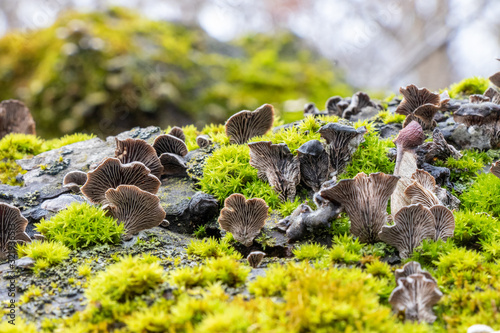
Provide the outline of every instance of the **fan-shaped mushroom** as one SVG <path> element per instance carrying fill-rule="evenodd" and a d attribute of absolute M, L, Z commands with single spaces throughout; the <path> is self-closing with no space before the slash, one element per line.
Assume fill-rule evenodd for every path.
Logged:
<path fill-rule="evenodd" d="M 395 279 L 396 281 L 401 278 L 405 278 L 411 276 L 409 275 L 417 274 L 421 274 L 423 275 L 430 280 L 436 281 L 435 280 L 431 274 L 424 270 L 422 270 L 420 263 L 419 263 L 415 261 L 412 261 L 407 263 L 402 267 L 404 268 L 396 269 L 395 272 Z"/>
<path fill-rule="evenodd" d="M 179 127 L 175 126 L 170 130 L 170 131 L 168 134 L 178 138 L 184 142 L 185 142 L 185 135 L 183 129 Z"/>
<path fill-rule="evenodd" d="M 218 221 L 222 229 L 233 234 L 234 238 L 239 242 L 248 247 L 252 245 L 253 241 L 265 224 L 268 214 L 268 207 L 264 200 L 257 198 L 246 200 L 242 194 L 235 193 L 225 199 L 225 206 L 221 211 Z"/>
<path fill-rule="evenodd" d="M 63 187 L 66 188 L 70 189 L 71 191 L 76 193 L 80 192 L 80 187 L 84 185 L 87 180 L 87 175 L 86 173 L 81 171 L 76 170 L 74 171 L 68 172 L 65 176 L 63 180 Z"/>
<path fill-rule="evenodd" d="M 455 222 L 453 213 L 449 209 L 442 205 L 436 205 L 432 207 L 431 206 L 430 210 L 434 217 L 435 221 L 435 227 L 436 231 L 434 239 L 436 241 L 440 239 L 445 240 L 453 236 L 455 227 Z"/>
<path fill-rule="evenodd" d="M 500 93 L 496 90 L 490 87 L 485 91 L 483 95 L 485 99 L 488 98 L 490 99 L 488 100 L 496 104 L 500 104 Z"/>
<path fill-rule="evenodd" d="M 95 169 L 87 174 L 88 178 L 86 184 L 81 188 L 81 192 L 93 203 L 107 203 L 105 192 L 111 188 L 116 188 L 120 185 L 134 185 L 145 191 L 156 194 L 161 184 L 157 177 L 151 174 L 149 169 L 143 164 L 139 162 L 134 162 L 126 164 L 122 164 L 117 158 L 107 158 Z"/>
<path fill-rule="evenodd" d="M 247 260 L 251 267 L 254 268 L 258 268 L 258 267 L 262 261 L 264 256 L 265 256 L 265 253 L 261 251 L 253 251 L 247 256 Z"/>
<path fill-rule="evenodd" d="M 344 118 L 349 119 L 353 116 L 361 112 L 365 108 L 373 108 L 378 110 L 381 108 L 377 104 L 371 101 L 369 95 L 361 91 L 356 93 L 352 97 L 351 102 L 347 108 L 343 111 L 342 116 Z"/>
<path fill-rule="evenodd" d="M 364 140 L 364 135 L 366 132 L 366 127 L 361 127 L 356 130 L 352 127 L 338 124 L 339 123 L 328 123 L 320 128 L 318 132 L 319 132 L 322 138 L 326 140 L 327 144 L 327 151 L 329 158 L 329 166 L 330 172 L 335 172 L 336 174 L 340 174 L 351 160 L 354 153 L 358 147 Z"/>
<path fill-rule="evenodd" d="M 320 141 L 316 140 L 310 140 L 298 148 L 297 151 L 300 167 L 301 179 L 303 183 L 313 189 L 314 193 L 320 190 L 321 184 L 325 182 L 328 178 L 328 170 L 329 172 L 328 163 L 328 155 Z"/>
<path fill-rule="evenodd" d="M 164 153 L 172 153 L 177 155 L 184 156 L 188 153 L 187 145 L 180 139 L 172 135 L 168 134 L 158 135 L 154 141 L 153 146 L 158 156 Z"/>
<path fill-rule="evenodd" d="M 432 308 L 440 299 L 444 295 L 439 290 L 435 281 L 422 274 L 413 274 L 409 276 L 401 278 L 397 280 L 397 286 L 390 295 L 389 300 L 394 310 L 399 313 L 403 313 L 406 320 L 431 323 L 435 321 L 436 317 L 433 313 Z"/>
<path fill-rule="evenodd" d="M 158 178 L 162 175 L 163 167 L 153 147 L 145 141 L 141 139 L 134 139 L 130 138 L 123 140 L 116 138 L 115 137 L 116 143 L 115 157 L 125 164 L 132 162 L 142 162 L 148 169 L 149 167 L 151 173 Z"/>
<path fill-rule="evenodd" d="M 500 178 L 500 161 L 496 161 L 492 166 L 491 165 L 490 172 L 497 177 Z"/>
<path fill-rule="evenodd" d="M 406 116 L 405 122 L 403 123 L 403 127 L 405 127 L 413 121 L 417 121 L 425 129 L 432 129 L 437 125 L 433 118 L 436 112 L 438 112 L 449 100 L 449 96 L 442 96 L 431 92 L 425 88 L 419 88 L 412 84 L 407 86 L 406 88 L 401 87 L 400 92 L 403 96 L 403 100 L 397 108 L 395 112 Z"/>
<path fill-rule="evenodd" d="M 27 219 L 22 216 L 20 211 L 17 207 L 4 203 L 0 203 L 0 260 L 6 259 L 10 251 L 16 253 L 15 243 L 24 242 L 31 242 L 31 238 L 26 234 L 25 230 L 28 223 Z M 8 248 L 12 246 L 12 249 Z"/>
<path fill-rule="evenodd" d="M 231 143 L 242 144 L 246 143 L 250 139 L 256 136 L 260 136 L 266 134 L 272 127 L 274 120 L 274 110 L 272 105 L 268 104 L 265 104 L 253 111 L 246 111 L 248 110 L 241 111 L 231 116 L 226 122 L 225 126 L 226 134 L 229 138 Z"/>
<path fill-rule="evenodd" d="M 16 100 L 5 100 L 0 103 L 0 139 L 6 135 L 10 133 L 36 134 L 35 127 L 35 122 L 29 110 L 25 104 L 20 101 Z"/>
<path fill-rule="evenodd" d="M 138 233 L 140 231 L 160 225 L 165 217 L 166 213 L 161 206 L 159 198 L 155 195 L 143 190 L 133 185 L 119 185 L 116 189 L 112 188 L 108 189 L 105 193 L 106 200 L 110 203 L 104 207 L 120 222 L 124 224 L 125 229 L 129 235 Z"/>
<path fill-rule="evenodd" d="M 342 204 L 351 221 L 351 233 L 359 238 L 361 242 L 367 242 L 372 243 L 378 240 L 378 236 L 381 229 L 387 222 L 387 214 L 386 210 L 388 200 L 395 188 L 398 181 L 399 177 L 382 173 L 375 173 L 368 176 L 363 173 L 359 173 L 352 179 L 345 179 L 330 187 L 321 191 L 320 194 L 325 199 Z"/>
<path fill-rule="evenodd" d="M 196 139 L 197 145 L 201 148 L 205 148 L 211 145 L 212 143 L 209 136 L 207 135 L 198 135 Z"/>
<path fill-rule="evenodd" d="M 386 243 L 397 248 L 402 259 L 408 258 L 412 253 L 415 247 L 421 244 L 424 239 L 434 239 L 436 232 L 436 226 L 434 217 L 431 211 L 426 207 L 420 204 L 414 204 L 400 209 L 394 216 L 394 220 L 395 224 L 391 226 L 383 226 L 379 234 L 379 238 Z"/>
<path fill-rule="evenodd" d="M 325 105 L 326 110 L 328 115 L 333 115 L 341 117 L 344 111 L 349 105 L 349 103 L 343 101 L 342 97 L 338 96 L 335 96 L 328 99 Z"/>
<path fill-rule="evenodd" d="M 274 190 L 278 193 L 281 200 L 284 201 L 288 200 L 293 201 L 296 193 L 296 187 L 300 181 L 300 169 L 298 157 L 292 155 L 287 145 L 283 143 L 279 144 L 273 144 L 269 141 L 261 141 L 247 144 L 250 148 L 250 165 L 257 169 L 259 178 L 263 180 L 267 180 Z"/>
<path fill-rule="evenodd" d="M 175 154 L 169 153 L 164 153 L 160 155 L 160 161 L 163 167 L 163 175 L 169 176 L 173 176 L 182 177 L 187 176 L 187 165 L 184 159 L 180 156 Z"/>
<path fill-rule="evenodd" d="M 429 208 L 435 205 L 439 205 L 440 203 L 438 199 L 434 193 L 430 190 L 421 185 L 418 181 L 415 181 L 405 189 L 404 193 L 409 199 L 412 204 L 421 204 L 428 208 Z"/>

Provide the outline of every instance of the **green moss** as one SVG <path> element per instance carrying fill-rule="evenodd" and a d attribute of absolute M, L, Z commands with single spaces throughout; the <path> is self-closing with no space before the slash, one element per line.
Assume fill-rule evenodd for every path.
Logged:
<path fill-rule="evenodd" d="M 388 110 L 384 110 L 384 111 L 379 112 L 376 117 L 380 118 L 384 124 L 397 123 L 403 123 L 406 117 L 407 116 L 399 114 L 392 113 Z"/>
<path fill-rule="evenodd" d="M 327 254 L 327 249 L 323 246 L 319 244 L 315 243 L 309 243 L 307 244 L 303 244 L 293 249 L 292 251 L 296 258 L 300 260 L 310 260 L 319 259 Z"/>
<path fill-rule="evenodd" d="M 365 271 L 370 274 L 371 274 L 376 277 L 380 278 L 391 279 L 393 278 L 393 273 L 390 265 L 385 262 L 379 261 L 380 260 L 375 260 L 372 262 L 367 264 L 366 267 Z"/>
<path fill-rule="evenodd" d="M 236 251 L 226 239 L 217 240 L 211 237 L 199 240 L 191 240 L 191 241 L 186 250 L 187 254 L 193 254 L 198 256 L 202 258 L 210 258 L 208 257 L 217 258 L 227 256 L 231 257 L 235 259 L 240 259 L 242 258 L 241 254 Z"/>
<path fill-rule="evenodd" d="M 71 250 L 59 242 L 47 241 L 42 242 L 38 241 L 31 241 L 33 242 L 20 245 L 18 247 L 18 256 L 23 257 L 27 256 L 35 260 L 35 264 L 33 270 L 37 273 L 47 268 L 55 265 L 61 262 L 69 257 Z"/>
<path fill-rule="evenodd" d="M 457 98 L 466 96 L 474 94 L 483 94 L 486 89 L 487 91 L 489 84 L 489 80 L 486 78 L 474 76 L 474 77 L 464 79 L 457 83 L 452 84 L 448 89 L 449 96 L 452 98 Z"/>
<path fill-rule="evenodd" d="M 220 124 L 218 125 L 212 124 L 208 124 L 202 129 L 201 133 L 209 136 L 213 142 L 218 144 L 221 145 L 225 145 L 229 144 L 229 137 L 226 136 L 225 129 L 224 125 Z"/>
<path fill-rule="evenodd" d="M 10 319 L 6 319 L 1 321 L 0 326 L 0 332 L 7 333 L 35 333 L 39 332 L 35 324 L 27 322 L 23 319 L 16 316 L 15 321 L 14 319 L 14 324 L 10 323 L 9 324 Z"/>
<path fill-rule="evenodd" d="M 71 144 L 78 142 L 89 140 L 96 137 L 96 136 L 92 134 L 79 133 L 75 133 L 70 135 L 65 135 L 61 138 L 53 139 L 45 141 L 44 146 L 44 150 L 50 150 L 55 149 Z"/>
<path fill-rule="evenodd" d="M 453 239 L 449 239 L 445 242 L 442 240 L 435 241 L 426 239 L 415 249 L 410 258 L 406 259 L 405 262 L 413 261 L 417 261 L 424 267 L 433 267 L 438 260 L 440 256 L 450 253 L 456 246 Z"/>
<path fill-rule="evenodd" d="M 43 291 L 40 287 L 35 285 L 31 285 L 22 295 L 19 299 L 19 300 L 21 304 L 25 304 L 43 295 Z"/>
<path fill-rule="evenodd" d="M 494 160 L 486 153 L 475 150 L 462 150 L 463 157 L 457 160 L 452 157 L 450 157 L 445 161 L 436 160 L 434 164 L 437 166 L 445 167 L 450 169 L 450 180 L 453 182 L 457 182 L 461 184 L 468 184 L 477 174 L 485 165 L 490 163 Z"/>
<path fill-rule="evenodd" d="M 496 218 L 485 213 L 478 213 L 468 210 L 454 211 L 455 223 L 454 237 L 452 239 L 454 243 L 460 246 L 463 246 L 475 248 L 479 248 L 480 243 L 489 241 L 500 235 L 500 221 Z"/>
<path fill-rule="evenodd" d="M 114 218 L 106 216 L 105 212 L 98 207 L 93 206 L 86 203 L 73 203 L 48 220 L 43 219 L 36 225 L 36 229 L 50 240 L 58 241 L 73 249 L 85 248 L 96 245 L 105 244 L 115 244 L 120 242 L 120 237 L 124 232 L 123 224 L 118 224 Z"/>
<path fill-rule="evenodd" d="M 489 213 L 495 217 L 500 217 L 500 206 L 497 199 L 500 197 L 500 179 L 499 179 L 491 173 L 483 173 L 478 176 L 475 181 L 460 197 L 462 207 L 468 211 Z"/>
<path fill-rule="evenodd" d="M 201 239 L 206 237 L 207 236 L 206 229 L 205 225 L 201 225 L 194 231 L 193 235 L 197 238 Z"/>

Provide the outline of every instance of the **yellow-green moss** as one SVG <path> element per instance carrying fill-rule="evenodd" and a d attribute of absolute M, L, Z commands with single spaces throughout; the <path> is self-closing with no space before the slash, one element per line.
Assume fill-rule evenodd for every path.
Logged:
<path fill-rule="evenodd" d="M 216 258 L 227 256 L 231 257 L 235 259 L 240 259 L 242 258 L 241 254 L 236 251 L 231 245 L 230 242 L 223 238 L 224 239 L 217 240 L 211 237 L 198 240 L 191 240 L 187 247 L 186 252 L 189 254 L 193 254 L 198 256 L 202 258 L 207 258 L 211 257 Z"/>
<path fill-rule="evenodd" d="M 489 79 L 475 76 L 470 78 L 466 78 L 461 81 L 457 83 L 452 84 L 448 89 L 449 96 L 452 98 L 466 97 L 473 94 L 482 94 L 488 89 L 489 83 Z"/>
<path fill-rule="evenodd" d="M 53 266 L 68 258 L 71 250 L 61 243 L 60 242 L 46 241 L 42 242 L 38 241 L 32 241 L 32 242 L 24 244 L 18 246 L 18 254 L 20 258 L 26 256 L 35 260 L 35 264 L 33 270 L 37 273 L 51 266 Z"/>

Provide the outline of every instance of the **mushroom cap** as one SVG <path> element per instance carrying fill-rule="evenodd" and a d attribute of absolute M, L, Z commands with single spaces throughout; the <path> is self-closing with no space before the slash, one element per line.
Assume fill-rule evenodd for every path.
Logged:
<path fill-rule="evenodd" d="M 427 142 L 419 146 L 417 150 L 417 153 L 420 159 L 423 154 L 424 162 L 431 163 L 437 158 L 442 160 L 446 160 L 450 156 L 456 159 L 460 159 L 463 155 L 451 145 L 448 144 L 442 133 L 439 128 L 435 128 L 433 132 L 433 142 Z"/>
<path fill-rule="evenodd" d="M 361 242 L 374 242 L 378 240 L 379 233 L 387 221 L 387 202 L 395 188 L 399 178 L 398 176 L 384 174 L 379 172 L 368 175 L 359 172 L 353 179 L 345 179 L 340 181 L 336 184 L 320 192 L 320 196 L 332 202 L 340 203 L 343 206 L 351 221 L 351 233 L 359 238 Z"/>
<path fill-rule="evenodd" d="M 489 77 L 489 81 L 494 85 L 499 88 L 500 88 L 500 72 L 498 72 Z"/>
<path fill-rule="evenodd" d="M 429 208 L 435 205 L 439 205 L 440 202 L 434 192 L 426 188 L 416 181 L 415 181 L 405 189 L 404 193 L 410 200 L 411 204 L 421 204 L 426 207 Z"/>
<path fill-rule="evenodd" d="M 248 142 L 248 140 L 256 136 L 261 136 L 267 133 L 272 127 L 274 120 L 274 109 L 272 105 L 268 104 L 265 104 L 253 111 L 243 110 L 233 115 L 227 120 L 225 125 L 226 135 L 229 137 L 230 143 L 241 144 Z"/>
<path fill-rule="evenodd" d="M 492 100 L 486 95 L 474 94 L 469 96 L 469 103 L 478 104 L 485 102 L 489 102 Z"/>
<path fill-rule="evenodd" d="M 462 104 L 458 110 L 453 114 L 453 118 L 455 122 L 465 124 L 466 126 L 481 125 L 489 125 L 493 127 L 497 125 L 496 124 L 500 115 L 500 105 L 490 102 L 484 102 L 479 104 L 471 103 Z"/>
<path fill-rule="evenodd" d="M 417 108 L 425 104 L 431 104 L 438 105 L 440 102 L 440 98 L 439 94 L 432 93 L 426 88 L 419 88 L 412 84 L 405 88 L 401 87 L 399 90 L 402 95 L 403 95 L 403 99 L 397 108 L 395 113 L 401 114 L 407 116 L 415 112 Z"/>
<path fill-rule="evenodd" d="M 242 194 L 235 193 L 225 199 L 225 206 L 221 211 L 218 221 L 222 229 L 233 234 L 234 238 L 239 242 L 248 247 L 252 245 L 253 241 L 265 224 L 268 214 L 268 207 L 264 200 L 257 198 L 246 200 Z"/>
<path fill-rule="evenodd" d="M 116 158 L 107 158 L 95 169 L 87 173 L 88 179 L 84 186 L 81 187 L 81 191 L 92 203 L 101 204 L 108 203 L 104 193 L 111 188 L 116 188 L 120 185 L 134 185 L 145 191 L 155 194 L 157 193 L 161 184 L 158 178 L 150 173 L 150 171 L 143 163 L 135 162 L 123 164 Z"/>
<path fill-rule="evenodd" d="M 445 241 L 449 238 L 453 237 L 455 226 L 455 222 L 453 213 L 449 209 L 442 205 L 436 205 L 430 208 L 431 213 L 434 215 L 435 221 L 436 232 L 434 240 L 443 239 L 441 240 Z"/>
<path fill-rule="evenodd" d="M 163 175 L 170 176 L 178 176 L 183 177 L 187 175 L 186 171 L 188 167 L 184 159 L 180 156 L 175 154 L 169 153 L 164 153 L 160 155 L 160 161 L 163 167 Z"/>
<path fill-rule="evenodd" d="M 122 140 L 116 138 L 116 144 L 115 157 L 120 160 L 121 163 L 125 164 L 133 162 L 141 162 L 149 169 L 151 173 L 159 179 L 163 171 L 163 167 L 153 147 L 145 141 L 141 139 L 135 139 L 129 138 Z"/>
<path fill-rule="evenodd" d="M 497 177 L 500 178 L 500 161 L 496 161 L 491 167 L 489 171 Z"/>
<path fill-rule="evenodd" d="M 265 252 L 259 251 L 253 251 L 247 256 L 247 260 L 251 267 L 254 268 L 258 268 L 258 267 L 262 261 L 265 255 Z"/>
<path fill-rule="evenodd" d="M 373 102 L 371 101 L 369 95 L 363 92 L 360 91 L 355 93 L 352 97 L 351 102 L 347 108 L 343 111 L 342 117 L 348 119 L 353 115 L 355 115 L 361 112 L 363 108 L 368 107 L 372 107 L 376 108 L 378 106 Z"/>
<path fill-rule="evenodd" d="M 389 300 L 394 310 L 398 313 L 404 313 L 406 320 L 431 323 L 435 321 L 436 317 L 433 313 L 432 308 L 440 299 L 443 295 L 441 291 L 437 288 L 437 283 L 432 279 L 428 279 L 424 274 L 414 274 L 397 280 L 397 286 L 390 295 Z"/>
<path fill-rule="evenodd" d="M 157 156 L 159 156 L 164 153 L 172 153 L 177 155 L 184 156 L 188 153 L 187 145 L 180 139 L 172 135 L 168 134 L 162 134 L 157 137 L 154 141 L 153 146 L 156 152 Z"/>
<path fill-rule="evenodd" d="M 320 110 L 316 107 L 315 103 L 308 103 L 304 105 L 304 115 L 312 115 L 320 113 Z"/>
<path fill-rule="evenodd" d="M 415 261 L 412 261 L 407 263 L 401 268 L 395 270 L 395 279 L 396 281 L 401 278 L 405 278 L 411 276 L 409 275 L 417 274 L 421 274 L 423 275 L 430 280 L 432 280 L 436 282 L 437 283 L 430 273 L 422 269 L 420 263 L 419 263 Z"/>
<path fill-rule="evenodd" d="M 330 115 L 342 116 L 343 111 L 349 106 L 346 102 L 344 108 L 338 106 L 339 102 L 343 101 L 342 97 L 338 96 L 334 96 L 329 98 L 325 104 L 325 107 L 329 116 Z"/>
<path fill-rule="evenodd" d="M 127 234 L 135 234 L 143 230 L 152 228 L 161 224 L 167 213 L 161 207 L 159 198 L 155 195 L 143 190 L 133 185 L 119 185 L 116 189 L 112 188 L 108 189 L 105 193 L 105 197 L 109 203 L 107 209 L 119 222 L 124 224 Z"/>
<path fill-rule="evenodd" d="M 435 239 L 436 230 L 435 219 L 430 209 L 420 204 L 413 204 L 402 208 L 395 214 L 394 219 L 395 224 L 391 226 L 384 225 L 379 234 L 379 238 L 386 243 L 397 248 L 402 259 L 408 258 L 413 252 L 414 248 L 421 244 L 424 239 Z"/>
<path fill-rule="evenodd" d="M 201 148 L 205 148 L 211 145 L 212 143 L 209 136 L 207 135 L 198 135 L 196 139 L 197 145 Z"/>
<path fill-rule="evenodd" d="M 484 92 L 484 97 L 486 97 L 490 99 L 490 101 L 496 104 L 500 104 L 500 93 L 496 90 L 491 87 Z"/>
<path fill-rule="evenodd" d="M 186 138 L 184 132 L 182 128 L 175 126 L 174 125 L 168 134 L 178 138 L 184 142 Z"/>
<path fill-rule="evenodd" d="M 433 104 L 428 103 L 418 107 L 414 112 L 414 116 L 419 120 L 419 122 L 423 128 L 424 129 L 434 129 L 437 125 L 436 121 L 434 119 L 435 114 L 439 111 L 440 107 Z"/>
<path fill-rule="evenodd" d="M 10 133 L 36 134 L 35 126 L 35 122 L 29 110 L 26 105 L 22 102 L 17 100 L 5 100 L 0 103 L 0 139 L 6 135 Z"/>
<path fill-rule="evenodd" d="M 298 157 L 293 155 L 285 143 L 273 144 L 269 141 L 260 141 L 248 144 L 250 151 L 250 165 L 258 170 L 258 177 L 263 180 L 268 182 L 279 195 L 280 199 L 284 201 L 288 200 L 293 201 L 296 193 L 296 187 L 300 181 L 300 167 Z"/>
<path fill-rule="evenodd" d="M 63 187 L 68 188 L 72 191 L 75 192 L 80 192 L 80 186 L 83 186 L 87 180 L 87 175 L 84 171 L 74 170 L 76 171 L 71 171 L 66 174 L 63 180 Z"/>
<path fill-rule="evenodd" d="M 320 141 L 316 140 L 311 140 L 301 145 L 297 150 L 297 154 L 299 161 L 301 176 L 301 181 L 316 192 L 320 189 L 321 185 L 328 179 L 329 164 L 328 155 Z"/>
<path fill-rule="evenodd" d="M 20 211 L 17 207 L 4 203 L 0 203 L 0 259 L 6 259 L 9 252 L 9 243 L 13 242 L 17 243 L 22 242 L 31 242 L 31 239 L 25 231 L 28 221 L 25 217 L 22 216 Z"/>
<path fill-rule="evenodd" d="M 420 145 L 425 141 L 425 135 L 423 131 L 422 127 L 417 121 L 413 121 L 401 130 L 396 138 L 393 142 L 399 147 L 401 146 L 402 149 L 414 149 Z"/>

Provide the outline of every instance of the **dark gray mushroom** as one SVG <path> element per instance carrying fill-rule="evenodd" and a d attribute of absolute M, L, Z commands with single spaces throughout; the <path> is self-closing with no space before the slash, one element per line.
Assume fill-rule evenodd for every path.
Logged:
<path fill-rule="evenodd" d="M 196 139 L 197 145 L 201 148 L 205 148 L 211 145 L 212 143 L 209 136 L 207 135 L 198 135 Z"/>
<path fill-rule="evenodd" d="M 140 162 L 150 169 L 151 173 L 159 179 L 163 171 L 163 167 L 153 147 L 145 141 L 141 139 L 134 139 L 130 138 L 123 140 L 116 138 L 116 145 L 115 156 L 121 163 L 125 164 L 133 162 Z"/>
<path fill-rule="evenodd" d="M 174 126 L 170 131 L 168 134 L 178 138 L 184 142 L 186 138 L 184 133 L 181 127 Z"/>
<path fill-rule="evenodd" d="M 321 197 L 333 202 L 342 204 L 351 221 L 351 233 L 359 238 L 362 243 L 373 243 L 379 240 L 379 233 L 384 225 L 387 223 L 387 202 L 395 188 L 398 181 L 399 177 L 382 173 L 375 173 L 368 176 L 363 173 L 359 173 L 352 179 L 341 180 L 336 184 L 329 188 L 325 189 L 320 192 Z"/>
<path fill-rule="evenodd" d="M 172 135 L 168 134 L 158 135 L 154 141 L 153 145 L 158 157 L 164 153 L 172 153 L 177 155 L 184 156 L 188 153 L 187 145 L 180 139 Z"/>
<path fill-rule="evenodd" d="M 379 238 L 386 243 L 397 248 L 399 252 L 399 256 L 403 259 L 408 258 L 413 252 L 414 248 L 420 245 L 424 239 L 435 239 L 436 230 L 435 219 L 430 209 L 420 204 L 414 204 L 400 209 L 394 216 L 394 225 L 390 226 L 384 225 L 379 234 Z"/>
<path fill-rule="evenodd" d="M 343 101 L 342 97 L 338 96 L 333 96 L 335 97 L 330 97 L 327 101 L 325 105 L 326 110 L 328 115 L 333 115 L 341 117 L 344 111 L 349 105 L 349 103 Z"/>
<path fill-rule="evenodd" d="M 120 185 L 134 185 L 145 191 L 155 194 L 157 193 L 161 183 L 157 177 L 151 174 L 149 169 L 143 164 L 139 162 L 134 162 L 126 164 L 122 164 L 117 158 L 107 158 L 94 170 L 89 172 L 87 182 L 81 187 L 81 191 L 92 203 L 101 204 L 108 203 L 105 195 L 106 191 L 111 188 L 116 188 Z"/>
<path fill-rule="evenodd" d="M 496 90 L 495 89 L 490 87 L 485 91 L 483 95 L 485 98 L 489 98 L 489 102 L 490 101 L 496 104 L 500 104 L 500 93 Z"/>
<path fill-rule="evenodd" d="M 80 192 L 80 187 L 84 185 L 87 180 L 87 174 L 84 172 L 76 170 L 77 171 L 72 171 L 67 173 L 64 178 L 63 181 L 63 187 L 69 189 L 73 192 L 78 193 Z"/>
<path fill-rule="evenodd" d="M 401 87 L 399 92 L 403 95 L 403 99 L 395 112 L 406 116 L 405 122 L 403 123 L 403 127 L 405 127 L 413 121 L 417 121 L 424 129 L 432 129 L 437 125 L 433 118 L 435 114 L 447 104 L 449 100 L 448 96 L 442 96 L 431 92 L 425 88 L 419 88 L 414 85 L 410 85 L 405 88 Z"/>
<path fill-rule="evenodd" d="M 395 270 L 395 279 L 396 281 L 401 278 L 405 278 L 411 276 L 409 275 L 417 274 L 421 274 L 423 275 L 430 280 L 436 281 L 432 276 L 431 274 L 426 271 L 422 269 L 420 263 L 419 263 L 415 261 L 412 261 L 407 263 L 401 268 Z"/>
<path fill-rule="evenodd" d="M 390 295 L 389 301 L 395 312 L 403 314 L 406 320 L 422 322 L 432 323 L 437 319 L 433 312 L 432 308 L 440 299 L 443 295 L 441 291 L 438 288 L 434 279 L 428 279 L 424 274 L 413 274 L 409 276 L 401 278 L 397 280 L 397 286 Z"/>
<path fill-rule="evenodd" d="M 36 134 L 35 126 L 35 122 L 29 110 L 25 104 L 20 101 L 16 100 L 5 100 L 0 103 L 0 139 L 6 135 L 10 133 Z"/>
<path fill-rule="evenodd" d="M 381 110 L 381 106 L 371 101 L 369 95 L 365 93 L 360 91 L 355 93 L 352 97 L 351 101 L 348 107 L 342 112 L 342 117 L 346 119 L 350 119 L 350 117 L 359 113 L 365 108 L 371 108 Z"/>
<path fill-rule="evenodd" d="M 116 189 L 112 188 L 108 189 L 105 193 L 106 200 L 110 203 L 104 207 L 113 217 L 117 219 L 119 223 L 123 223 L 127 234 L 132 235 L 144 230 L 152 228 L 161 224 L 166 215 L 160 204 L 160 200 L 157 196 L 132 185 L 119 185 Z"/>
<path fill-rule="evenodd" d="M 491 167 L 489 171 L 497 177 L 500 178 L 500 161 L 496 161 Z"/>
<path fill-rule="evenodd" d="M 28 220 L 22 216 L 20 211 L 17 207 L 4 203 L 0 203 L 0 260 L 6 259 L 10 253 L 16 254 L 17 252 L 15 244 L 23 242 L 31 242 L 31 238 L 26 234 L 25 229 L 28 224 Z"/>
<path fill-rule="evenodd" d="M 299 160 L 301 177 L 301 181 L 315 192 L 319 191 L 321 184 L 328 180 L 329 168 L 329 164 L 328 155 L 320 141 L 316 140 L 312 140 L 305 143 L 297 149 L 297 155 Z"/>
<path fill-rule="evenodd" d="M 259 178 L 268 182 L 279 195 L 280 199 L 284 201 L 288 200 L 293 201 L 296 193 L 296 187 L 300 181 L 300 169 L 298 157 L 293 155 L 286 144 L 273 144 L 269 141 L 261 141 L 247 144 L 250 148 L 250 165 L 257 169 Z"/>
<path fill-rule="evenodd" d="M 264 200 L 257 198 L 246 200 L 242 194 L 235 193 L 225 199 L 225 206 L 221 211 L 218 221 L 222 229 L 233 234 L 233 237 L 239 242 L 248 247 L 252 245 L 253 241 L 265 224 L 268 214 L 268 207 Z"/>
<path fill-rule="evenodd" d="M 321 113 L 319 109 L 316 107 L 315 103 L 308 103 L 304 105 L 304 117 L 309 116 L 313 116 L 318 115 Z"/>
<path fill-rule="evenodd" d="M 500 115 L 500 105 L 490 102 L 485 102 L 481 103 L 468 103 L 462 104 L 458 110 L 453 114 L 453 119 L 458 123 L 462 123 L 469 127 L 469 126 L 480 125 L 485 125 L 489 127 L 496 128 L 498 119 Z"/>
<path fill-rule="evenodd" d="M 253 111 L 246 111 L 248 110 L 241 111 L 233 115 L 227 120 L 225 125 L 226 135 L 229 137 L 230 143 L 241 144 L 248 142 L 251 138 L 264 135 L 271 129 L 274 121 L 274 109 L 272 105 L 268 104 L 265 104 Z"/>
<path fill-rule="evenodd" d="M 265 255 L 265 253 L 261 251 L 253 251 L 247 256 L 247 260 L 249 264 L 252 268 L 258 268 L 263 259 Z"/>
<path fill-rule="evenodd" d="M 354 127 L 343 125 L 336 123 L 328 123 L 320 128 L 318 132 L 319 132 L 322 138 L 326 140 L 327 145 L 326 150 L 329 157 L 329 171 L 337 175 L 343 172 L 348 163 L 350 162 L 354 153 L 357 149 L 360 143 L 364 142 L 364 135 L 366 132 L 366 128 L 362 127 L 355 129 Z"/>
<path fill-rule="evenodd" d="M 168 153 L 161 154 L 159 159 L 162 165 L 163 171 L 162 175 L 170 176 L 183 177 L 187 176 L 187 165 L 184 159 L 180 156 L 175 154 Z"/>

